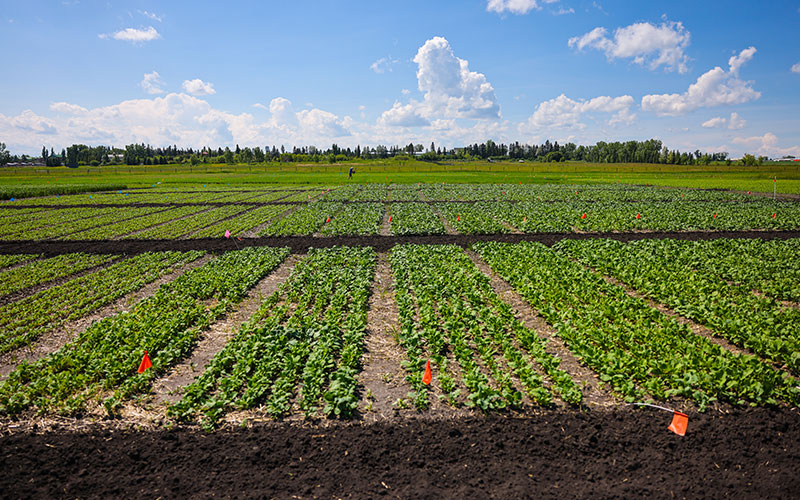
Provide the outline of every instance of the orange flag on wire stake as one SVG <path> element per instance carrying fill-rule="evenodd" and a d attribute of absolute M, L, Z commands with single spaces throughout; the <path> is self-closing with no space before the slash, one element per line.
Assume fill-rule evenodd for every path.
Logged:
<path fill-rule="evenodd" d="M 427 385 L 431 384 L 432 378 L 431 368 L 430 365 L 430 361 L 428 360 L 426 364 L 425 370 L 424 374 L 422 378 L 422 382 Z"/>
<path fill-rule="evenodd" d="M 680 436 L 685 436 L 687 430 L 688 424 L 688 415 L 680 412 L 675 411 L 673 414 L 673 418 L 671 423 L 668 428 L 671 431 Z"/>
<path fill-rule="evenodd" d="M 148 369 L 152 367 L 152 363 L 150 359 L 147 351 L 145 349 L 143 358 L 138 368 L 137 373 L 141 374 L 142 373 L 146 371 Z"/>
<path fill-rule="evenodd" d="M 586 219 L 587 215 L 586 213 L 583 213 L 581 217 L 581 219 Z"/>
<path fill-rule="evenodd" d="M 636 219 L 641 219 L 641 215 L 642 214 L 638 213 L 637 212 Z"/>

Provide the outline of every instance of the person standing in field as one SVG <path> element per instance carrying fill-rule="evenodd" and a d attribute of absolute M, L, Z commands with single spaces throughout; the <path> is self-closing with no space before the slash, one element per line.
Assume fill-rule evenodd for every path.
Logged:
<path fill-rule="evenodd" d="M 354 172 L 354 168 L 352 167 L 350 167 L 349 170 L 349 178 L 352 179 L 352 176 Z"/>

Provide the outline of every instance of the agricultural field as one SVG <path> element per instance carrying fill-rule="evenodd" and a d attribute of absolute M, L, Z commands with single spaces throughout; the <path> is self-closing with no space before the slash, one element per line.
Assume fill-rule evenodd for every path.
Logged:
<path fill-rule="evenodd" d="M 305 428 L 345 435 L 364 425 L 383 446 L 391 446 L 391 428 L 442 434 L 460 444 L 446 453 L 469 454 L 461 440 L 479 439 L 490 456 L 490 427 L 529 436 L 531 447 L 557 433 L 584 433 L 587 448 L 617 453 L 602 422 L 612 420 L 638 445 L 676 443 L 685 450 L 694 435 L 715 439 L 722 455 L 735 452 L 721 444 L 738 424 L 759 436 L 795 422 L 800 401 L 800 201 L 732 191 L 612 184 L 542 184 L 384 183 L 298 186 L 250 183 L 238 185 L 164 182 L 142 187 L 74 192 L 31 191 L 31 197 L 0 202 L 0 422 L 7 429 L 58 429 L 65 421 L 77 428 L 138 428 L 153 432 L 202 433 L 217 441 L 220 429 L 303 434 Z M 663 411 L 637 405 L 651 404 L 688 414 L 689 428 L 683 439 L 668 432 Z M 353 438 L 353 452 L 368 456 L 371 442 L 363 436 Z M 345 453 L 332 441 L 322 446 Z"/>

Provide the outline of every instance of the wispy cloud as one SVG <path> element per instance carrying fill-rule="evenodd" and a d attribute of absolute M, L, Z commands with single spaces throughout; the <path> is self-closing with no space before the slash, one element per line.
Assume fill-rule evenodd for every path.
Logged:
<path fill-rule="evenodd" d="M 398 60 L 394 59 L 390 56 L 386 57 L 383 57 L 377 60 L 370 65 L 371 70 L 378 74 L 382 74 L 386 72 L 392 72 L 392 66 L 400 62 Z"/>
<path fill-rule="evenodd" d="M 153 72 L 144 74 L 143 80 L 138 84 L 149 94 L 160 94 L 165 91 L 161 88 L 164 84 L 158 72 L 154 70 Z"/>
<path fill-rule="evenodd" d="M 145 10 L 146 11 L 137 11 L 142 15 L 158 22 L 162 22 L 163 18 L 155 13 L 149 12 Z"/>
<path fill-rule="evenodd" d="M 122 41 L 126 41 L 134 43 L 141 43 L 156 40 L 162 37 L 154 27 L 150 26 L 150 27 L 140 29 L 134 28 L 128 28 L 109 34 L 101 34 L 97 36 L 102 39 L 112 39 Z"/>

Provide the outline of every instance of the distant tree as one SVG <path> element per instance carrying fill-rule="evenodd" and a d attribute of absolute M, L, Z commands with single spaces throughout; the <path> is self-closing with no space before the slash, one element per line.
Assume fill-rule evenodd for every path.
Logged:
<path fill-rule="evenodd" d="M 741 161 L 743 165 L 748 166 L 753 166 L 757 165 L 757 160 L 754 155 L 749 154 L 745 154 L 742 158 Z"/>
<path fill-rule="evenodd" d="M 43 163 L 46 165 L 48 164 L 48 152 L 46 147 L 44 146 L 43 145 L 41 155 Z"/>
<path fill-rule="evenodd" d="M 0 166 L 5 165 L 10 161 L 11 157 L 10 153 L 6 148 L 6 144 L 1 142 L 0 143 Z"/>

